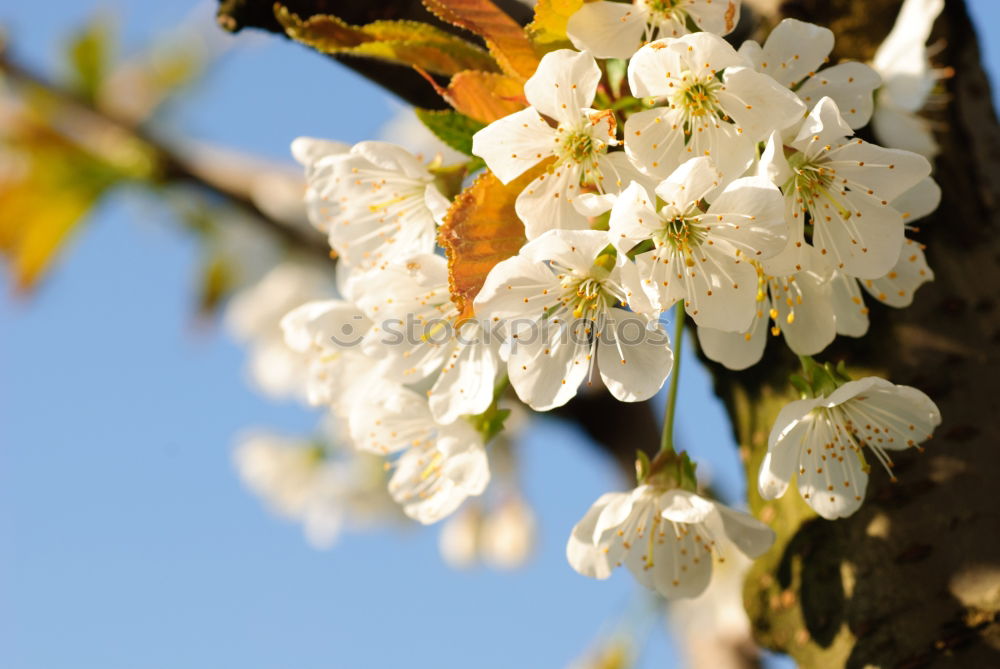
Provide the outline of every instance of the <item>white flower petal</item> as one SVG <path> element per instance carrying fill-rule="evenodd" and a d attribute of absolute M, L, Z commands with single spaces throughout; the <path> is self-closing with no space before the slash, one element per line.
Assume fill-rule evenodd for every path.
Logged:
<path fill-rule="evenodd" d="M 710 32 L 698 32 L 675 39 L 665 41 L 667 50 L 674 51 L 686 65 L 686 69 L 696 77 L 701 78 L 715 75 L 727 68 L 738 67 L 747 64 L 731 45 L 718 35 Z M 659 77 L 663 78 L 664 72 L 659 72 Z M 643 50 L 652 47 L 648 44 Z M 668 69 L 665 72 L 677 72 Z M 678 72 L 673 76 L 679 76 Z"/>
<path fill-rule="evenodd" d="M 521 256 L 539 263 L 553 260 L 562 266 L 582 271 L 588 270 L 598 256 L 609 244 L 608 234 L 602 231 L 592 230 L 560 230 L 548 232 L 526 244 L 520 251 Z"/>
<path fill-rule="evenodd" d="M 625 123 L 625 150 L 635 165 L 645 174 L 664 178 L 691 156 L 685 154 L 684 138 L 679 112 L 661 108 L 656 108 L 633 113 Z"/>
<path fill-rule="evenodd" d="M 843 139 L 852 135 L 853 131 L 843 118 L 836 103 L 830 97 L 824 97 L 811 109 L 791 145 L 811 156 L 829 146 L 840 144 Z"/>
<path fill-rule="evenodd" d="M 937 209 L 940 203 L 942 194 L 940 186 L 936 183 L 932 177 L 926 177 L 922 181 L 894 199 L 891 203 L 894 209 L 901 212 L 907 224 L 926 217 Z"/>
<path fill-rule="evenodd" d="M 902 215 L 887 204 L 883 205 L 867 197 L 848 193 L 849 205 L 853 205 L 852 210 L 835 208 L 827 202 L 819 202 L 814 212 L 820 215 L 814 218 L 813 245 L 837 269 L 851 276 L 862 278 L 872 278 L 881 277 L 890 270 L 898 258 L 904 239 L 904 227 Z"/>
<path fill-rule="evenodd" d="M 672 489 L 661 495 L 659 500 L 660 516 L 673 522 L 689 524 L 699 523 L 707 519 L 709 515 L 716 512 L 716 505 L 694 493 L 681 489 Z"/>
<path fill-rule="evenodd" d="M 879 74 L 863 63 L 847 62 L 824 69 L 808 79 L 795 91 L 808 107 L 825 96 L 831 98 L 837 105 L 844 119 L 850 127 L 856 129 L 868 124 L 874 108 L 874 92 L 882 82 Z"/>
<path fill-rule="evenodd" d="M 793 125 L 801 120 L 806 110 L 805 104 L 792 92 L 781 86 L 771 78 L 748 67 L 731 67 L 723 74 L 724 85 L 718 95 L 719 101 L 726 113 L 732 117 L 745 135 L 755 142 L 763 139 L 776 129 L 780 130 Z"/>
<path fill-rule="evenodd" d="M 340 142 L 309 137 L 297 137 L 291 144 L 291 151 L 296 161 L 308 168 L 321 158 L 330 155 L 346 153 L 350 150 L 350 146 Z"/>
<path fill-rule="evenodd" d="M 759 306 L 748 332 L 728 332 L 712 328 L 698 327 L 697 331 L 700 348 L 708 358 L 723 365 L 729 369 L 740 371 L 749 368 L 761 359 L 767 342 L 768 330 L 768 318 L 766 312 Z"/>
<path fill-rule="evenodd" d="M 482 158 L 493 173 L 504 183 L 508 183 L 545 158 L 553 155 L 556 146 L 555 141 L 556 131 L 546 123 L 534 108 L 526 108 L 495 121 L 474 134 L 472 140 L 472 153 Z"/>
<path fill-rule="evenodd" d="M 646 15 L 631 3 L 601 1 L 585 3 L 568 19 L 566 26 L 566 34 L 577 49 L 588 52 L 596 58 L 616 58 L 627 59 L 639 48 L 646 25 Z"/>
<path fill-rule="evenodd" d="M 639 98 L 665 96 L 675 91 L 671 86 L 672 80 L 665 77 L 665 73 L 671 73 L 673 77 L 680 78 L 683 65 L 680 55 L 676 51 L 666 48 L 671 40 L 658 40 L 642 47 L 630 59 L 627 72 L 630 89 L 633 95 Z"/>
<path fill-rule="evenodd" d="M 712 199 L 712 194 L 722 185 L 722 175 L 715 167 L 714 162 L 710 158 L 702 156 L 689 159 L 683 163 L 655 188 L 656 195 L 667 204 L 683 212 L 688 210 L 691 205 L 697 203 L 703 199 Z"/>
<path fill-rule="evenodd" d="M 873 66 L 882 76 L 894 104 L 912 112 L 921 109 L 933 85 L 933 80 L 929 75 L 929 66 L 925 46 L 937 17 L 944 7 L 944 0 L 905 0 L 891 32 L 877 50 L 873 60 Z"/>
<path fill-rule="evenodd" d="M 794 175 L 784 154 L 784 147 L 780 131 L 775 130 L 770 135 L 758 163 L 756 175 L 768 179 L 775 185 L 781 187 Z"/>
<path fill-rule="evenodd" d="M 814 398 L 790 402 L 779 412 L 769 436 L 768 450 L 760 468 L 758 479 L 758 490 L 762 498 L 769 500 L 782 497 L 797 470 L 802 438 L 810 428 L 808 421 L 803 420 L 818 403 Z"/>
<path fill-rule="evenodd" d="M 739 21 L 740 15 L 740 0 L 726 0 L 722 3 L 718 0 L 689 0 L 683 5 L 684 9 L 699 28 L 704 31 L 720 35 L 726 35 L 734 30 Z"/>
<path fill-rule="evenodd" d="M 811 272 L 800 272 L 794 276 L 794 281 L 788 282 L 788 291 L 780 295 L 773 295 L 774 287 L 772 283 L 772 299 L 778 315 L 777 322 L 790 349 L 798 355 L 814 355 L 822 351 L 832 342 L 836 335 L 836 320 L 832 302 L 831 286 L 823 277 Z"/>
<path fill-rule="evenodd" d="M 619 252 L 619 261 L 625 262 L 626 254 L 638 243 L 651 237 L 662 225 L 658 215 L 654 208 L 654 202 L 644 187 L 636 182 L 632 182 L 616 200 L 610 214 L 609 223 L 609 239 Z"/>
<path fill-rule="evenodd" d="M 559 49 L 548 53 L 543 56 L 534 74 L 525 82 L 524 93 L 529 103 L 539 112 L 561 123 L 572 124 L 580 123 L 581 110 L 591 107 L 601 76 L 601 72 L 592 55 L 568 49 Z"/>
<path fill-rule="evenodd" d="M 769 180 L 758 177 L 744 177 L 731 182 L 710 206 L 704 220 L 710 225 L 713 237 L 724 239 L 737 248 L 748 258 L 761 260 L 775 255 L 785 248 L 788 237 L 788 227 L 785 220 L 785 202 L 779 190 Z"/>
<path fill-rule="evenodd" d="M 547 266 L 522 255 L 518 255 L 500 262 L 491 269 L 474 303 L 476 314 L 485 319 L 498 320 L 539 316 L 552 306 L 558 303 L 556 294 L 560 284 L 558 279 Z"/>
<path fill-rule="evenodd" d="M 643 401 L 655 395 L 663 385 L 672 368 L 673 358 L 668 335 L 658 323 L 614 307 L 600 332 L 597 349 L 598 365 L 602 379 L 613 396 L 620 401 L 628 402 Z"/>
<path fill-rule="evenodd" d="M 873 296 L 880 301 L 893 307 L 902 308 L 912 304 L 915 292 L 922 284 L 934 280 L 934 275 L 927 262 L 920 244 L 912 240 L 906 239 L 899 259 L 891 271 L 885 276 L 878 279 L 861 280 L 861 285 Z"/>
<path fill-rule="evenodd" d="M 398 172 L 411 179 L 426 180 L 432 177 L 421 161 L 404 148 L 388 142 L 378 141 L 364 141 L 352 146 L 351 153 L 360 156 L 380 169 L 391 172 Z"/>
<path fill-rule="evenodd" d="M 685 309 L 698 325 L 728 331 L 745 332 L 751 324 L 755 311 L 755 298 L 757 290 L 755 269 L 746 261 L 742 261 L 713 247 L 702 245 L 695 258 L 696 266 L 682 269 L 683 277 L 677 283 L 683 283 L 686 292 Z"/>
<path fill-rule="evenodd" d="M 463 415 L 477 415 L 487 410 L 492 402 L 494 387 L 500 363 L 498 350 L 500 342 L 487 340 L 493 335 L 475 321 L 468 321 L 462 325 L 450 357 L 446 362 L 429 393 L 429 406 L 436 421 L 442 424 L 452 423 Z"/>
<path fill-rule="evenodd" d="M 525 225 L 525 235 L 530 241 L 550 230 L 584 230 L 589 228 L 587 218 L 576 209 L 574 203 L 580 192 L 579 186 L 582 168 L 579 164 L 566 161 L 556 165 L 549 171 L 532 181 L 518 196 L 515 203 L 515 210 Z"/>
<path fill-rule="evenodd" d="M 590 508 L 584 516 L 574 527 L 567 542 L 566 553 L 567 559 L 572 568 L 582 575 L 598 579 L 605 579 L 610 576 L 612 567 L 608 560 L 602 547 L 595 544 L 593 540 L 598 519 L 607 505 L 627 493 L 605 493 Z"/>
<path fill-rule="evenodd" d="M 834 35 L 829 29 L 795 19 L 785 18 L 769 34 L 762 50 L 760 62 L 756 64 L 759 71 L 768 74 L 782 85 L 789 88 L 803 79 L 818 71 L 825 62 L 834 45 Z"/>
<path fill-rule="evenodd" d="M 855 279 L 847 276 L 840 272 L 836 272 L 830 280 L 832 302 L 838 334 L 847 336 L 860 337 L 866 333 L 869 326 L 868 311 Z"/>
<path fill-rule="evenodd" d="M 721 521 L 725 536 L 743 552 L 747 557 L 755 558 L 763 554 L 773 545 L 775 538 L 775 532 L 765 524 L 748 514 L 730 508 L 722 504 L 715 503 L 714 505 Z"/>
<path fill-rule="evenodd" d="M 850 516 L 862 505 L 867 484 L 868 476 L 861 468 L 857 455 L 852 452 L 846 452 L 842 459 L 830 456 L 825 460 L 816 459 L 801 462 L 804 472 L 798 474 L 798 489 L 804 500 L 822 517 L 829 520 Z M 817 443 L 816 448 L 822 447 Z"/>
<path fill-rule="evenodd" d="M 880 97 L 872 118 L 872 128 L 878 141 L 887 146 L 914 152 L 929 158 L 936 156 L 939 151 L 939 146 L 935 138 L 929 121 L 910 112 L 882 103 Z"/>
<path fill-rule="evenodd" d="M 598 168 L 600 179 L 600 189 L 607 193 L 618 193 L 622 191 L 633 181 L 640 183 L 645 187 L 652 188 L 656 182 L 643 174 L 633 162 L 626 152 L 621 151 L 598 155 Z"/>
<path fill-rule="evenodd" d="M 828 152 L 828 164 L 835 169 L 838 181 L 847 180 L 852 188 L 864 187 L 874 191 L 873 197 L 881 200 L 892 201 L 921 182 L 930 175 L 931 165 L 923 156 L 909 151 L 879 147 L 859 139 L 854 139 L 843 146 Z"/>
<path fill-rule="evenodd" d="M 521 324 L 512 335 L 511 350 L 508 361 L 508 370 L 510 381 L 520 399 L 537 411 L 546 411 L 563 405 L 576 395 L 578 388 L 591 370 L 591 345 L 588 331 L 593 329 L 592 321 L 582 319 L 556 323 L 551 320 Z"/>

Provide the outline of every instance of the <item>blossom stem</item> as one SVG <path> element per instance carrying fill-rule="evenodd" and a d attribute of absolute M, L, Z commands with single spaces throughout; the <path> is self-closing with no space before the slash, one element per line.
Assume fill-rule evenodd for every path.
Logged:
<path fill-rule="evenodd" d="M 671 380 L 668 392 L 660 448 L 658 454 L 674 452 L 673 441 L 673 430 L 674 422 L 683 343 L 685 312 L 683 302 L 679 302 L 675 308 L 674 355 L 674 364 L 671 373 Z"/>
<path fill-rule="evenodd" d="M 796 357 L 798 357 L 803 373 L 806 377 L 807 380 L 811 380 L 811 371 L 815 363 L 811 356 L 799 355 Z"/>

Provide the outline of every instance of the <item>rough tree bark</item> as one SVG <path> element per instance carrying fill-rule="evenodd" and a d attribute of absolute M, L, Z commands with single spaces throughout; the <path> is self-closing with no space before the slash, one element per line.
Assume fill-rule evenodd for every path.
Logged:
<path fill-rule="evenodd" d="M 942 149 L 934 173 L 944 192 L 939 211 L 918 225 L 936 280 L 919 290 L 913 307 L 897 311 L 872 305 L 872 329 L 861 342 L 839 341 L 822 359 L 844 359 L 856 370 L 871 370 L 896 382 L 923 388 L 938 404 L 945 420 L 923 454 L 911 450 L 896 457 L 898 483 L 890 483 L 885 472 L 873 469 L 867 500 L 859 514 L 831 523 L 815 517 L 793 492 L 777 502 L 765 503 L 752 492 L 751 509 L 774 526 L 780 537 L 774 549 L 755 565 L 746 584 L 745 596 L 759 642 L 792 655 L 803 666 L 1000 667 L 1000 503 L 991 485 L 1000 473 L 1000 407 L 991 383 L 1000 373 L 1000 236 L 1000 181 L 1000 134 L 973 27 L 962 0 L 949 0 L 931 38 L 944 46 L 935 63 L 954 68 L 955 76 L 947 81 L 948 103 L 934 116 Z M 793 398 L 783 379 L 792 362 L 786 358 L 766 360 L 753 380 L 717 372 L 717 390 L 729 406 L 751 483 L 764 453 L 769 429 L 782 404 Z M 780 13 L 830 26 L 839 40 L 834 57 L 867 60 L 892 26 L 901 0 L 797 0 L 781 4 Z"/>
<path fill-rule="evenodd" d="M 751 485 L 751 508 L 778 532 L 776 547 L 755 564 L 746 583 L 745 598 L 759 643 L 791 655 L 805 667 L 1000 667 L 1000 499 L 990 486 L 1000 479 L 1000 405 L 991 382 L 1000 377 L 1000 185 L 1000 134 L 974 31 L 962 0 L 949 0 L 932 36 L 945 46 L 934 61 L 956 72 L 946 83 L 949 102 L 936 114 L 942 151 L 935 169 L 944 194 L 940 210 L 919 225 L 936 281 L 919 290 L 913 307 L 897 311 L 871 304 L 872 329 L 863 340 L 839 340 L 820 359 L 845 360 L 856 373 L 875 373 L 925 390 L 939 405 L 945 420 L 924 454 L 908 451 L 895 457 L 898 483 L 890 483 L 885 473 L 873 468 L 866 504 L 853 517 L 832 523 L 817 518 L 792 491 L 779 501 L 764 503 L 754 492 L 757 467 L 765 452 L 768 432 L 780 407 L 795 396 L 785 381 L 796 362 L 776 345 L 752 373 L 735 375 L 713 366 L 717 391 L 729 408 Z M 869 59 L 892 25 L 902 0 L 787 0 L 776 13 L 831 26 L 839 40 L 833 58 Z M 610 402 L 602 396 L 571 403 L 569 413 L 625 467 L 630 467 L 636 445 L 655 443 L 655 423 L 647 409 Z M 222 0 L 219 22 L 231 31 L 252 25 L 275 31 L 268 0 Z M 369 73 L 355 60 L 349 64 L 417 105 L 440 106 L 429 93 L 410 80 Z M 416 1 L 389 0 L 351 5 L 399 17 L 421 11 Z M 289 2 L 301 14 L 343 10 L 348 4 L 317 0 Z M 631 435 L 620 428 L 624 425 L 638 426 Z M 779 4 L 771 0 L 757 0 L 756 5 Z"/>

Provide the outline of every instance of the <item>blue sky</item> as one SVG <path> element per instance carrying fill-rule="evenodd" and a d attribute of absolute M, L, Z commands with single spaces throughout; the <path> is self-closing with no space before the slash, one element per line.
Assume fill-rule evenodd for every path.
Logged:
<path fill-rule="evenodd" d="M 600 583 L 578 576 L 566 565 L 562 550 L 567 532 L 599 494 L 622 486 L 610 464 L 574 432 L 545 421 L 523 443 L 525 493 L 541 517 L 540 550 L 527 568 L 513 573 L 455 572 L 440 563 L 434 528 L 347 535 L 331 552 L 316 552 L 306 545 L 298 528 L 268 514 L 237 480 L 229 462 L 233 436 L 250 425 L 308 434 L 318 416 L 293 405 L 275 405 L 255 395 L 244 383 L 244 352 L 221 331 L 198 324 L 192 316 L 198 248 L 152 200 L 126 191 L 105 200 L 33 299 L 0 298 L 0 649 L 0 665 L 14 669 L 161 669 L 321 667 L 561 667 L 637 605 L 637 590 L 625 573 Z M 169 123 L 182 132 L 282 160 L 297 135 L 325 136 L 351 142 L 373 137 L 392 112 L 389 97 L 356 76 L 297 46 L 272 38 L 230 52 L 194 93 L 170 111 Z M 117 16 L 127 51 L 136 49 L 158 30 L 181 21 L 195 3 L 61 1 L 6 4 L 0 15 L 16 56 L 50 72 L 59 62 L 59 40 L 101 5 Z M 736 456 L 722 413 L 711 397 L 708 380 L 695 364 L 685 365 L 679 422 L 680 440 L 735 498 L 743 493 Z M 671 666 L 678 656 L 659 627 L 655 625 L 641 667 Z M 974 2 L 981 25 L 995 24 L 1000 10 L 991 0 Z M 1000 63 L 1000 45 L 993 39 L 984 44 L 989 63 Z"/>

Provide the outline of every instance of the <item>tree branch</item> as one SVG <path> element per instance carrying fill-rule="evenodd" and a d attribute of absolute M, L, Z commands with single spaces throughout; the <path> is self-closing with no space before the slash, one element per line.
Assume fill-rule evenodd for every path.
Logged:
<path fill-rule="evenodd" d="M 56 84 L 10 59 L 6 53 L 0 53 L 0 72 L 13 83 L 40 92 L 71 113 L 81 125 L 98 129 L 100 134 L 110 133 L 128 138 L 141 144 L 153 158 L 155 164 L 153 183 L 160 186 L 177 182 L 191 183 L 213 195 L 223 198 L 246 214 L 248 219 L 289 246 L 310 256 L 329 260 L 329 251 L 324 239 L 310 230 L 287 225 L 270 217 L 257 206 L 246 189 L 237 189 L 231 180 L 225 179 L 221 171 L 200 163 L 155 137 L 147 130 L 117 115 L 111 110 L 100 108 L 69 90 Z"/>
<path fill-rule="evenodd" d="M 776 413 L 792 397 L 785 379 L 795 362 L 775 345 L 751 374 L 736 375 L 715 367 L 718 391 L 729 407 L 740 445 L 750 453 L 748 464 L 752 509 L 778 531 L 777 546 L 753 566 L 744 593 L 758 639 L 769 647 L 789 653 L 804 667 L 955 667 L 1000 666 L 1000 511 L 993 488 L 1000 475 L 1000 420 L 993 380 L 1000 375 L 1000 314 L 996 291 L 1000 283 L 1000 182 L 994 177 L 1000 169 L 1000 134 L 973 27 L 961 0 L 949 0 L 931 39 L 945 40 L 940 64 L 953 67 L 956 74 L 948 83 L 949 104 L 932 118 L 943 131 L 937 136 L 942 148 L 935 175 L 944 192 L 941 207 L 919 227 L 936 280 L 918 290 L 913 306 L 900 311 L 872 303 L 870 332 L 861 340 L 840 339 L 821 356 L 925 390 L 939 404 L 944 422 L 924 452 L 894 452 L 896 484 L 880 469 L 872 469 L 867 500 L 859 513 L 833 523 L 816 518 L 792 489 L 781 500 L 763 502 L 753 486 Z M 784 15 L 828 25 L 838 37 L 834 58 L 869 59 L 890 29 L 900 6 L 900 0 L 795 0 L 782 3 Z"/>

